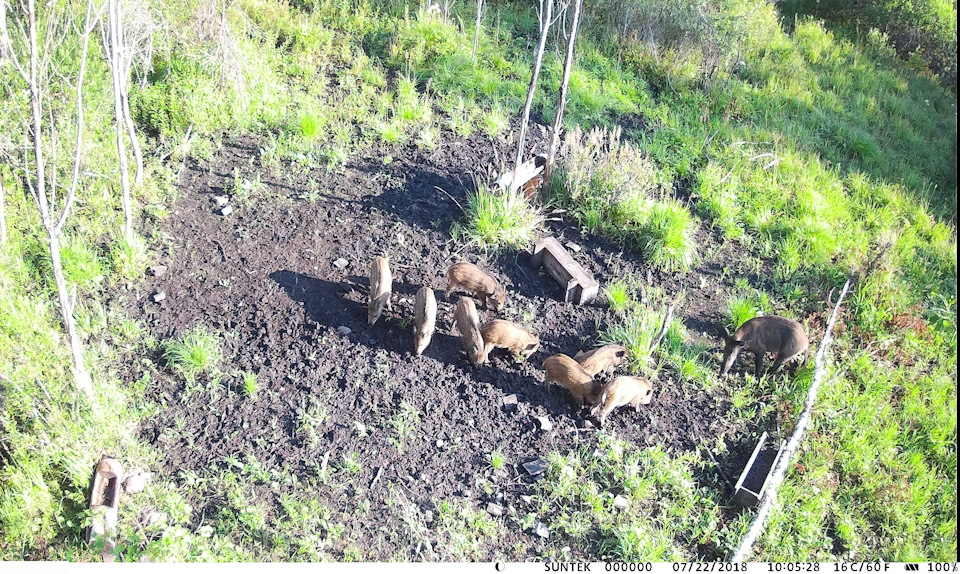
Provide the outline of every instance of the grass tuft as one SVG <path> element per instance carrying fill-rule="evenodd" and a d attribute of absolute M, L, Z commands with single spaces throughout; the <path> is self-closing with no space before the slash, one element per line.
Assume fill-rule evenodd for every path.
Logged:
<path fill-rule="evenodd" d="M 470 194 L 466 211 L 466 221 L 461 230 L 464 236 L 482 247 L 500 250 L 507 248 L 522 249 L 530 244 L 542 223 L 542 217 L 520 192 L 504 192 L 483 186 L 477 191 Z"/>

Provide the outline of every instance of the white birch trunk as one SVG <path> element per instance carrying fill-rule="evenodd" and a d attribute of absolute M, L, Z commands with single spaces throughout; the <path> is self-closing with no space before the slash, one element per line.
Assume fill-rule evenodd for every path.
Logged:
<path fill-rule="evenodd" d="M 535 61 L 527 96 L 521 119 L 520 131 L 515 164 L 515 169 L 522 163 L 522 159 L 524 148 L 524 143 L 530 111 L 536 89 L 537 80 L 539 75 L 552 16 L 553 0 L 541 0 L 541 8 L 540 12 L 541 22 L 540 38 L 536 54 Z"/>
<path fill-rule="evenodd" d="M 575 43 L 579 26 L 583 0 L 576 0 L 564 65 L 562 80 L 559 94 L 557 110 L 551 134 L 547 155 L 547 161 L 544 167 L 543 187 L 544 191 L 549 189 L 556 152 L 559 146 L 559 140 L 567 97 L 567 92 L 572 68 Z"/>

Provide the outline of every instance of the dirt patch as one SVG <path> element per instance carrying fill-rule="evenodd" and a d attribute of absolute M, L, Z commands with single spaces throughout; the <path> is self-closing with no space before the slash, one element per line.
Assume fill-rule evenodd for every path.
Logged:
<path fill-rule="evenodd" d="M 178 199 L 162 225 L 163 247 L 155 262 L 169 267 L 161 277 L 148 277 L 131 290 L 114 293 L 112 303 L 145 323 L 154 337 L 168 341 L 201 323 L 224 334 L 223 390 L 186 395 L 184 382 L 161 368 L 147 394 L 163 408 L 139 430 L 164 451 L 162 472 L 176 477 L 181 470 L 209 471 L 226 468 L 225 458 L 251 456 L 267 469 L 279 468 L 301 477 L 312 477 L 326 455 L 332 464 L 353 453 L 360 467 L 348 483 L 323 487 L 321 493 L 356 541 L 388 517 L 389 485 L 402 485 L 404 496 L 424 510 L 446 497 L 461 496 L 481 508 L 489 501 L 510 503 L 529 490 L 522 462 L 596 442 L 588 412 L 575 408 L 563 388 L 544 384 L 540 363 L 549 355 L 589 349 L 612 316 L 602 300 L 582 307 L 561 302 L 562 288 L 541 270 L 531 269 L 527 252 L 508 252 L 494 257 L 452 241 L 449 230 L 460 216 L 471 171 L 509 153 L 509 142 L 478 137 L 451 140 L 435 153 L 408 147 L 385 163 L 386 153 L 375 149 L 340 173 L 289 171 L 280 178 L 261 168 L 257 142 L 246 140 L 224 146 L 210 162 L 189 164 L 180 175 Z M 481 310 L 481 321 L 497 317 L 521 322 L 542 339 L 541 350 L 523 364 L 514 364 L 505 351 L 493 353 L 490 365 L 472 368 L 451 329 L 453 304 L 442 298 L 444 269 L 462 258 L 482 265 L 508 288 L 508 302 L 500 314 Z M 638 412 L 620 408 L 609 417 L 606 430 L 638 446 L 661 445 L 672 451 L 688 451 L 730 433 L 724 420 L 730 405 L 725 394 L 709 394 L 694 383 L 680 383 L 667 375 L 656 382 L 653 401 Z M 603 283 L 620 272 L 638 273 L 664 285 L 670 292 L 680 288 L 682 279 L 648 270 L 634 253 L 611 241 L 581 235 L 575 226 L 560 220 L 550 222 L 550 232 L 582 247 L 575 257 Z M 379 254 L 389 255 L 394 281 L 394 306 L 371 328 L 365 319 L 370 259 Z M 413 356 L 413 297 L 420 285 L 432 286 L 440 295 L 437 332 L 423 356 Z M 715 330 L 717 305 L 708 291 L 693 296 L 684 310 L 684 321 L 695 335 Z M 245 176 L 259 174 L 268 188 L 242 201 L 232 198 L 233 214 L 222 216 L 211 198 L 233 190 L 235 168 Z M 475 488 L 475 477 L 489 472 L 488 454 L 500 449 L 512 463 L 493 493 Z M 303 430 L 302 414 L 312 407 L 326 413 L 311 439 Z M 244 371 L 256 373 L 261 390 L 255 400 L 239 392 Z M 195 500 L 196 525 L 213 515 L 222 501 Z M 413 432 L 406 437 L 396 429 L 409 406 L 419 414 Z M 682 282 L 715 281 L 720 267 L 708 265 Z M 397 548 L 363 548 L 366 560 L 390 560 Z M 374 502 L 365 518 L 350 518 L 359 498 Z M 142 377 L 143 363 L 130 363 L 125 376 L 131 381 Z M 262 500 L 277 501 L 264 485 L 253 494 Z M 726 473 L 736 478 L 743 461 L 731 461 Z M 540 543 L 531 533 L 515 530 L 510 536 Z M 535 418 L 548 417 L 554 428 L 541 431 Z M 574 547 L 571 555 L 591 557 L 589 549 Z M 158 304 L 150 298 L 160 290 L 167 296 Z"/>

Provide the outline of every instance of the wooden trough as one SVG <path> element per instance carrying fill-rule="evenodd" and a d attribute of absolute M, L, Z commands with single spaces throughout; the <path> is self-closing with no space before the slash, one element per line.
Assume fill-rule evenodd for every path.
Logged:
<path fill-rule="evenodd" d="M 557 239 L 551 236 L 544 239 L 536 244 L 531 262 L 534 269 L 538 268 L 542 265 L 546 267 L 548 271 L 565 289 L 564 301 L 582 305 L 594 299 L 598 293 L 599 285 L 592 274 L 575 261 Z"/>
<path fill-rule="evenodd" d="M 768 432 L 763 432 L 735 487 L 734 500 L 743 507 L 752 507 L 758 504 L 766 488 L 771 471 L 776 467 L 785 445 L 782 441 L 780 445 L 768 444 Z"/>

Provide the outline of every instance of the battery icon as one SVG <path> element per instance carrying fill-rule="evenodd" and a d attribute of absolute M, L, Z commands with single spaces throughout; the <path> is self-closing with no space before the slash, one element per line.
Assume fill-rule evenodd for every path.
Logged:
<path fill-rule="evenodd" d="M 909 572 L 914 572 L 919 571 L 919 564 L 915 563 L 909 563 L 905 564 L 905 570 Z"/>

